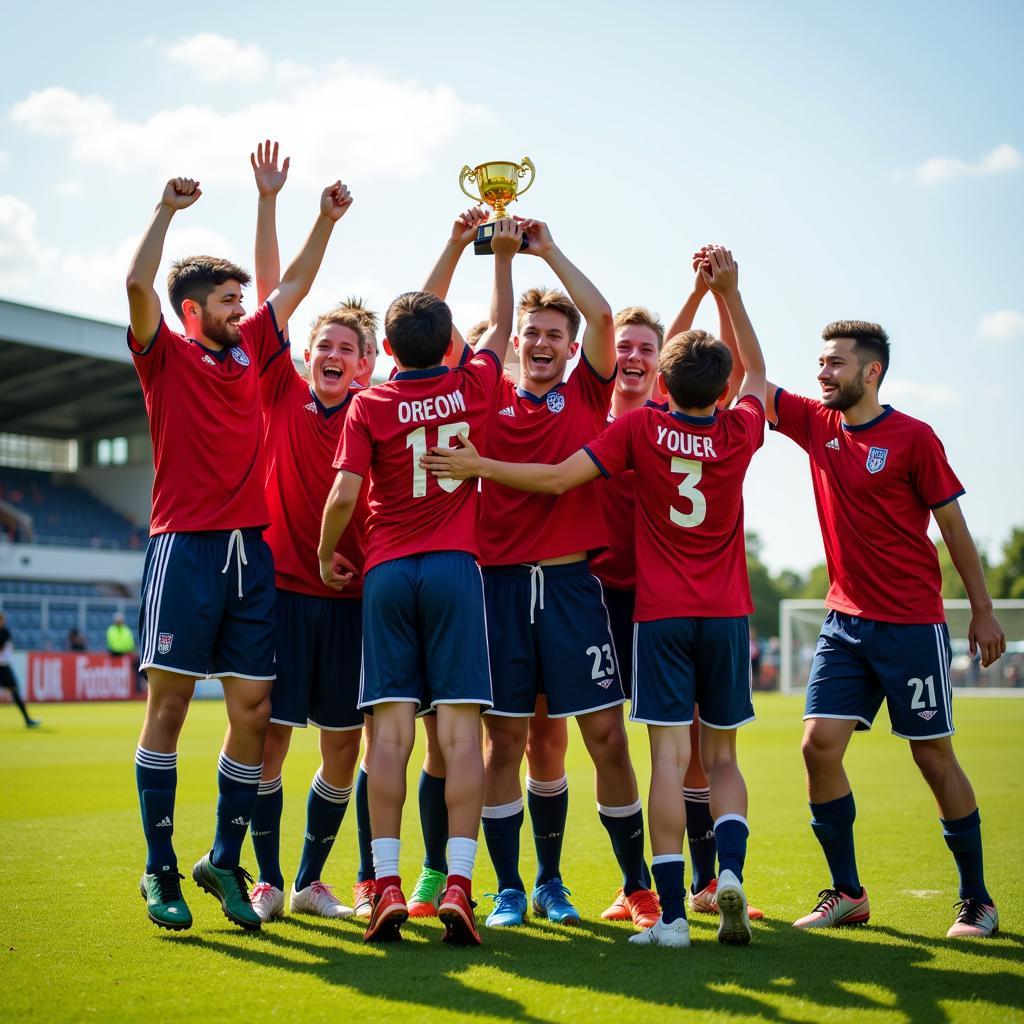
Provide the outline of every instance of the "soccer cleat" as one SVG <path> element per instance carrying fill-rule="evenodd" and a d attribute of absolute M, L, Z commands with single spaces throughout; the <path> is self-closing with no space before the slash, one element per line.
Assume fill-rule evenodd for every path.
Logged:
<path fill-rule="evenodd" d="M 364 942 L 393 942 L 401 940 L 400 928 L 409 916 L 405 897 L 397 886 L 390 884 L 374 902 L 373 911 L 367 928 L 364 934 Z"/>
<path fill-rule="evenodd" d="M 556 877 L 534 888 L 532 895 L 532 909 L 534 914 L 547 919 L 553 923 L 571 925 L 579 924 L 580 918 L 578 911 L 566 897 L 572 894 L 564 885 L 561 878 Z"/>
<path fill-rule="evenodd" d="M 684 918 L 680 918 L 667 925 L 660 915 L 654 925 L 629 937 L 629 942 L 638 945 L 654 945 L 679 948 L 687 948 L 691 945 L 688 921 Z"/>
<path fill-rule="evenodd" d="M 264 925 L 270 921 L 281 919 L 284 915 L 284 891 L 266 882 L 259 882 L 249 893 L 250 904 Z"/>
<path fill-rule="evenodd" d="M 330 919 L 345 919 L 353 916 L 354 909 L 346 906 L 334 895 L 332 887 L 320 881 L 315 881 L 301 890 L 296 890 L 293 885 L 290 896 L 290 908 L 293 913 L 304 913 Z"/>
<path fill-rule="evenodd" d="M 487 927 L 513 927 L 522 925 L 527 913 L 527 898 L 524 891 L 512 888 L 506 888 L 496 894 L 492 893 L 485 894 L 495 901 L 495 906 L 484 922 Z"/>
<path fill-rule="evenodd" d="M 372 915 L 375 892 L 375 883 L 373 878 L 356 883 L 353 887 L 354 916 L 358 918 L 369 919 Z"/>
<path fill-rule="evenodd" d="M 481 945 L 481 939 L 476 926 L 473 910 L 475 905 L 460 886 L 452 885 L 445 890 L 436 913 L 445 926 L 445 931 L 442 941 L 456 945 Z"/>
<path fill-rule="evenodd" d="M 199 887 L 213 896 L 220 902 L 224 915 L 232 922 L 247 930 L 259 930 L 262 925 L 262 920 L 253 908 L 249 898 L 247 883 L 253 882 L 252 876 L 240 866 L 228 869 L 219 868 L 213 865 L 208 853 L 194 866 L 192 874 L 194 880 Z"/>
<path fill-rule="evenodd" d="M 716 897 L 717 879 L 712 879 L 708 886 L 696 893 L 689 891 L 687 899 L 690 910 L 694 912 L 712 915 L 718 915 L 719 911 Z M 764 916 L 763 911 L 755 907 L 748 905 L 747 911 L 749 921 L 761 920 Z"/>
<path fill-rule="evenodd" d="M 427 917 L 437 916 L 442 893 L 446 880 L 445 873 L 424 867 L 417 881 L 408 906 L 410 918 Z"/>
<path fill-rule="evenodd" d="M 30 718 L 25 720 L 25 724 L 27 728 L 31 729 L 40 727 L 42 724 L 42 720 Z"/>
<path fill-rule="evenodd" d="M 627 921 L 631 920 L 631 914 L 625 898 L 624 890 L 620 887 L 612 904 L 601 913 L 601 919 L 608 921 Z"/>
<path fill-rule="evenodd" d="M 717 881 L 716 897 L 719 910 L 719 918 L 718 941 L 723 944 L 736 945 L 748 945 L 751 939 L 751 932 L 747 908 L 747 900 L 740 881 L 733 871 L 727 869 L 721 872 Z"/>
<path fill-rule="evenodd" d="M 947 933 L 947 937 L 989 937 L 999 931 L 998 911 L 994 905 L 986 905 L 975 899 L 966 899 L 956 904 L 958 912 L 955 920 Z"/>
<path fill-rule="evenodd" d="M 819 902 L 811 913 L 794 922 L 794 928 L 813 928 L 851 926 L 868 923 L 870 910 L 866 889 L 862 888 L 861 896 L 855 899 L 835 889 L 827 889 L 819 892 Z"/>
<path fill-rule="evenodd" d="M 140 882 L 140 893 L 146 901 L 148 915 L 151 921 L 159 927 L 171 930 L 185 930 L 191 927 L 193 922 L 192 916 L 182 896 L 180 882 L 183 877 L 174 869 L 151 874 L 143 873 Z"/>
<path fill-rule="evenodd" d="M 625 897 L 625 901 L 633 924 L 638 931 L 651 928 L 659 919 L 661 915 L 661 907 L 657 894 L 649 889 L 640 889 Z"/>

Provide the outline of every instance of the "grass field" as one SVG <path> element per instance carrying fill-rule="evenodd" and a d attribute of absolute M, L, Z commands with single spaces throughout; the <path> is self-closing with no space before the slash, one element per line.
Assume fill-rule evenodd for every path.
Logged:
<path fill-rule="evenodd" d="M 800 706 L 796 699 L 771 696 L 759 700 L 759 721 L 741 736 L 753 827 L 746 872 L 750 900 L 767 911 L 749 948 L 720 947 L 710 918 L 696 918 L 689 952 L 630 947 L 628 925 L 606 925 L 598 916 L 617 886 L 617 869 L 595 811 L 590 770 L 577 736 L 570 750 L 570 816 L 563 870 L 585 921 L 572 931 L 533 921 L 519 931 L 485 932 L 482 950 L 442 948 L 438 923 L 410 924 L 399 947 L 367 948 L 358 923 L 289 918 L 253 935 L 228 925 L 215 902 L 187 880 L 185 894 L 196 918 L 193 930 L 173 936 L 150 925 L 136 885 L 145 857 L 131 763 L 142 710 L 140 705 L 77 705 L 37 707 L 45 726 L 29 734 L 11 707 L 0 715 L 0 1021 L 195 1021 L 446 1020 L 574 1021 L 579 1019 L 808 1022 L 821 1021 L 919 1022 L 1024 1020 L 1024 941 L 1021 924 L 1024 815 L 1024 700 L 964 699 L 957 705 L 960 756 L 978 791 L 983 814 L 988 882 L 1001 907 L 1003 933 L 991 942 L 952 943 L 943 937 L 953 915 L 956 873 L 941 838 L 934 808 L 903 743 L 881 728 L 855 741 L 849 761 L 859 808 L 859 862 L 874 908 L 869 928 L 830 934 L 797 933 L 789 922 L 810 908 L 828 876 L 808 824 L 799 750 Z M 195 704 L 180 749 L 176 844 L 184 875 L 209 845 L 212 834 L 216 757 L 225 720 L 220 703 Z M 307 785 L 317 765 L 314 734 L 298 735 L 285 770 L 285 877 L 297 865 Z M 326 874 L 346 898 L 357 865 L 352 816 L 344 824 Z M 405 822 L 404 877 L 414 879 L 421 850 L 413 787 Z M 648 764 L 645 736 L 631 733 L 635 760 L 645 788 Z M 478 896 L 495 885 L 482 843 L 476 889 Z M 528 827 L 524 831 L 524 868 L 533 864 Z M 248 845 L 243 863 L 256 868 Z"/>

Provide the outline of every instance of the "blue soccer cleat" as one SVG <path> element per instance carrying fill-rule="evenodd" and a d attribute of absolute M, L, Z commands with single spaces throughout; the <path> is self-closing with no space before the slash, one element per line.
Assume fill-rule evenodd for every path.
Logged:
<path fill-rule="evenodd" d="M 485 894 L 496 902 L 494 908 L 485 921 L 486 927 L 513 927 L 522 925 L 527 912 L 527 899 L 524 891 L 512 888 L 506 888 L 495 894 L 491 893 Z"/>
<path fill-rule="evenodd" d="M 532 896 L 532 907 L 533 913 L 554 923 L 572 925 L 579 924 L 580 919 L 579 913 L 566 897 L 571 894 L 560 878 L 556 877 L 534 888 Z"/>

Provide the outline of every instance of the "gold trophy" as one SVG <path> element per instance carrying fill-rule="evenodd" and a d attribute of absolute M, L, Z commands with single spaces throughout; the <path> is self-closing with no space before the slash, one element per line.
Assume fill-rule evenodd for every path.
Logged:
<path fill-rule="evenodd" d="M 492 207 L 494 212 L 487 222 L 478 227 L 474 248 L 476 255 L 493 255 L 491 243 L 495 222 L 508 216 L 505 207 L 530 188 L 535 180 L 535 166 L 529 158 L 524 157 L 521 164 L 501 161 L 487 162 L 471 168 L 466 164 L 460 173 L 459 184 L 463 192 L 477 203 L 482 202 Z M 466 187 L 466 181 L 476 184 L 480 195 L 471 194 Z M 520 188 L 521 181 L 529 172 L 530 178 L 526 185 Z M 528 247 L 528 241 L 524 234 L 520 251 Z"/>

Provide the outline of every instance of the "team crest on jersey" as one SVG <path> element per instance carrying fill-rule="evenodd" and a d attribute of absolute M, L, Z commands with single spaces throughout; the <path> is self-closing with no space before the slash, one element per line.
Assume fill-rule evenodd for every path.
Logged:
<path fill-rule="evenodd" d="M 158 636 L 158 652 L 161 654 L 166 654 L 170 652 L 173 642 L 173 633 L 160 633 Z"/>
<path fill-rule="evenodd" d="M 888 448 L 870 447 L 866 462 L 866 467 L 870 474 L 875 474 L 881 471 L 885 466 L 888 454 Z"/>
<path fill-rule="evenodd" d="M 555 391 L 548 394 L 546 398 L 546 403 L 549 410 L 553 413 L 558 413 L 562 411 L 565 406 L 565 399 L 562 393 Z"/>
<path fill-rule="evenodd" d="M 232 358 L 242 366 L 248 366 L 250 362 L 249 358 L 243 349 L 237 345 L 231 348 Z"/>
<path fill-rule="evenodd" d="M 205 363 L 211 365 L 216 365 L 215 361 L 212 357 L 207 354 L 204 354 L 202 360 Z"/>

